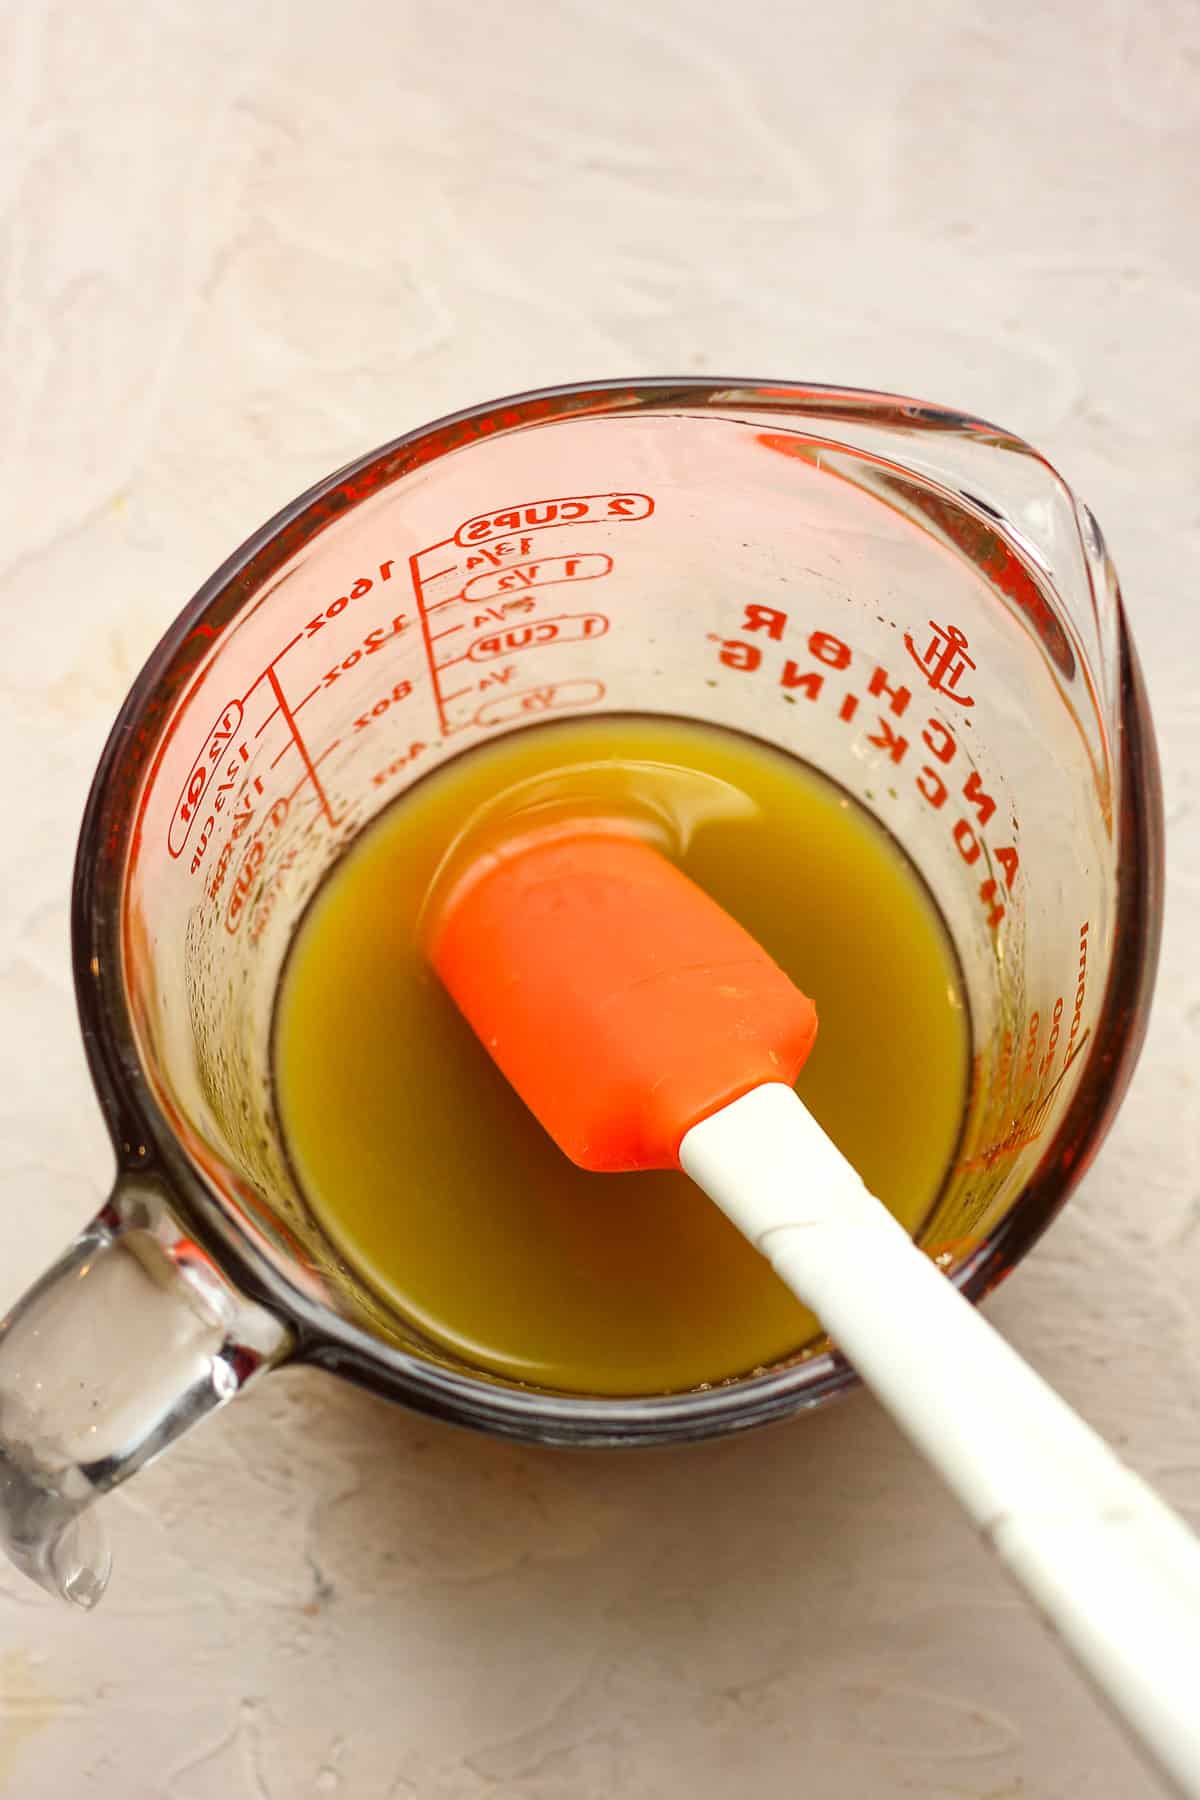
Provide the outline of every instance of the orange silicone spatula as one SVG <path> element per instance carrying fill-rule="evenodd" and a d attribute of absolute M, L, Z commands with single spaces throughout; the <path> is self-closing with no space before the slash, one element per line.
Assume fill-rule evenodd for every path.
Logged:
<path fill-rule="evenodd" d="M 427 949 L 441 980 L 504 1074 L 567 1156 L 596 1172 L 681 1166 L 733 1220 L 823 1324 L 920 1450 L 936 1465 L 985 1536 L 1179 1792 L 1200 1798 L 1200 1712 L 1194 1683 L 1200 1662 L 1200 1547 L 1185 1526 L 1013 1352 L 910 1241 L 799 1101 L 792 1085 L 814 1042 L 815 1009 L 745 930 L 663 856 L 635 836 L 583 824 L 527 831 L 482 853 L 436 902 Z"/>
<path fill-rule="evenodd" d="M 435 914 L 429 951 L 437 972 L 497 1065 L 567 1156 L 583 1169 L 612 1172 L 676 1166 L 679 1142 L 689 1127 L 764 1081 L 793 1084 L 812 1046 L 817 1026 L 815 1008 L 749 934 L 661 854 L 640 839 L 605 828 L 571 833 L 550 826 L 498 845 L 471 867 Z"/>

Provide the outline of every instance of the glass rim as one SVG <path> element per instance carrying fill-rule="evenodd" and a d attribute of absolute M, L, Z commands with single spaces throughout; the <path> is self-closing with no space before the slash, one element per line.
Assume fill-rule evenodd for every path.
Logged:
<path fill-rule="evenodd" d="M 693 411 L 733 403 L 826 419 L 888 419 L 911 428 L 984 437 L 1052 464 L 1020 438 L 981 419 L 896 394 L 825 384 L 721 378 L 660 377 L 553 386 L 465 408 L 390 440 L 326 476 L 276 513 L 227 558 L 168 626 L 130 688 L 101 753 L 80 826 L 73 881 L 71 937 L 77 1003 L 90 1072 L 116 1153 L 118 1187 L 129 1178 L 160 1178 L 168 1205 L 232 1281 L 288 1322 L 297 1336 L 292 1360 L 313 1363 L 438 1417 L 536 1441 L 598 1445 L 686 1441 L 750 1427 L 807 1408 L 858 1385 L 853 1369 L 834 1351 L 709 1389 L 662 1395 L 607 1398 L 516 1387 L 430 1361 L 376 1336 L 291 1280 L 190 1159 L 158 1102 L 139 1054 L 124 976 L 124 883 L 142 796 L 166 741 L 162 727 L 221 633 L 285 560 L 365 499 L 421 466 L 487 437 L 569 418 L 630 413 L 668 403 Z M 1161 934 L 1163 829 L 1157 754 L 1140 666 L 1118 598 L 1121 715 L 1115 952 L 1099 1017 L 1080 1082 L 1067 1114 L 1013 1207 L 951 1278 L 975 1302 L 1007 1275 L 1056 1215 L 1098 1149 L 1125 1092 L 1144 1038 Z"/>

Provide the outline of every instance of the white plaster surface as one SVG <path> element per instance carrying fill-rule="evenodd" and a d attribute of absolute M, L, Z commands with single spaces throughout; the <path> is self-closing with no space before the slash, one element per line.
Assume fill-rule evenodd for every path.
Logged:
<path fill-rule="evenodd" d="M 1194 178 L 1200 162 L 1200 11 L 1193 0 L 934 0 L 909 7 L 805 0 L 517 0 L 487 9 L 457 0 L 12 0 L 0 9 L 0 457 L 0 754 L 4 864 L 0 918 L 0 1308 L 58 1251 L 103 1195 L 111 1162 L 75 1025 L 66 938 L 73 840 L 93 764 L 123 693 L 163 627 L 224 554 L 283 502 L 357 451 L 458 405 L 561 378 L 697 371 L 878 383 L 997 417 L 1045 448 L 1091 502 L 1111 538 L 1148 674 L 1165 760 L 1171 879 L 1163 968 L 1149 1042 L 1129 1102 L 1077 1201 L 989 1310 L 1015 1343 L 1200 1527 L 1200 978 L 1198 369 L 1200 270 Z M 1140 1800 L 1158 1789 L 868 1397 L 747 1441 L 618 1460 L 531 1452 L 433 1426 L 314 1373 L 273 1377 L 111 1503 L 116 1577 L 98 1614 L 75 1617 L 0 1571 L 0 1793 L 28 1800 L 287 1800 L 344 1795 L 350 1800 L 910 1800 Z"/>

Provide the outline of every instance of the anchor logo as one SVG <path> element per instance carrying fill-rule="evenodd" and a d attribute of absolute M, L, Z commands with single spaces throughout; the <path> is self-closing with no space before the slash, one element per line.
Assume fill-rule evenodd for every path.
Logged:
<path fill-rule="evenodd" d="M 955 691 L 965 670 L 977 667 L 973 660 L 965 654 L 968 639 L 956 626 L 943 627 L 930 620 L 931 638 L 924 651 L 918 651 L 911 633 L 905 632 L 904 641 L 911 658 L 923 671 L 930 687 L 958 705 L 969 707 L 975 704 L 973 697 Z"/>

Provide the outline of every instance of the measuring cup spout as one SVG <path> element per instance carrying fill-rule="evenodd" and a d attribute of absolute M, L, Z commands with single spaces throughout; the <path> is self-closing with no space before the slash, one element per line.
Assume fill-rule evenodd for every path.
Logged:
<path fill-rule="evenodd" d="M 102 1528 L 88 1510 L 95 1500 L 149 1462 L 189 1427 L 227 1403 L 256 1375 L 288 1354 L 290 1334 L 274 1315 L 245 1299 L 178 1228 L 152 1182 L 122 1176 L 107 1206 L 0 1324 L 0 1544 L 15 1565 L 48 1591 L 86 1610 L 99 1600 L 107 1584 L 110 1560 Z"/>

